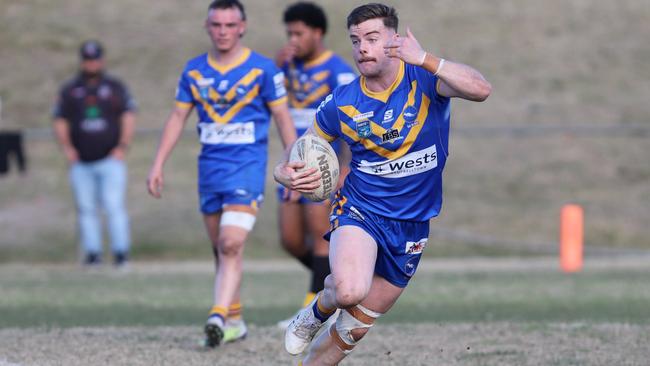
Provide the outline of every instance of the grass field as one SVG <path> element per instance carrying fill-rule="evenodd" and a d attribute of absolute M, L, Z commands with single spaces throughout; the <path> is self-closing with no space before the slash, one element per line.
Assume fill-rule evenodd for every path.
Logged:
<path fill-rule="evenodd" d="M 560 274 L 555 259 L 474 259 L 425 261 L 400 301 L 379 323 L 368 338 L 345 364 L 359 365 L 647 365 L 650 337 L 650 296 L 648 258 L 627 258 L 587 261 L 584 272 L 573 275 Z M 107 362 L 112 365 L 182 364 L 259 365 L 289 364 L 290 359 L 281 348 L 281 332 L 271 324 L 294 312 L 307 280 L 301 269 L 291 261 L 248 261 L 246 265 L 243 292 L 245 318 L 252 324 L 250 339 L 240 344 L 227 346 L 215 351 L 207 351 L 198 346 L 201 336 L 201 325 L 210 306 L 212 266 L 207 262 L 153 263 L 136 263 L 128 273 L 115 272 L 109 268 L 86 272 L 75 266 L 60 265 L 32 266 L 6 264 L 0 270 L 0 364 L 39 365 L 77 365 Z"/>
<path fill-rule="evenodd" d="M 493 93 L 485 104 L 453 101 L 451 153 L 445 176 L 445 205 L 441 216 L 433 221 L 429 248 L 418 274 L 391 313 L 382 319 L 345 365 L 572 366 L 650 366 L 650 236 L 649 133 L 612 136 L 606 133 L 582 136 L 565 133 L 538 136 L 458 135 L 457 127 L 579 125 L 589 126 L 647 124 L 650 118 L 650 67 L 650 44 L 647 40 L 650 7 L 647 1 L 595 2 L 591 0 L 414 1 L 396 2 L 403 28 L 408 25 L 425 48 L 441 56 L 476 66 L 493 85 Z M 195 137 L 184 137 L 167 164 L 164 200 L 158 201 L 146 196 L 144 182 L 157 145 L 158 135 L 138 134 L 128 157 L 129 173 L 128 201 L 133 235 L 133 267 L 126 273 L 111 270 L 85 271 L 76 265 L 75 211 L 68 185 L 64 158 L 51 139 L 27 140 L 28 174 L 0 177 L 0 366 L 55 365 L 284 365 L 297 363 L 282 350 L 281 333 L 272 324 L 294 312 L 308 283 L 305 274 L 279 250 L 273 181 L 267 179 L 266 200 L 247 245 L 243 300 L 251 331 L 248 341 L 214 350 L 200 348 L 202 323 L 211 304 L 212 275 L 211 253 L 197 207 L 195 159 L 199 147 Z M 64 0 L 0 0 L 0 97 L 2 101 L 1 129 L 48 128 L 49 114 L 59 84 L 76 72 L 78 44 L 85 38 L 99 37 L 106 45 L 109 70 L 126 80 L 139 103 L 138 128 L 159 129 L 171 107 L 173 91 L 184 62 L 210 47 L 202 27 L 207 1 L 160 0 L 155 2 Z M 558 273 L 557 259 L 537 256 L 557 251 L 558 216 L 561 206 L 572 201 L 585 208 L 586 270 L 573 276 Z M 285 41 L 280 10 L 293 0 L 245 1 L 250 21 L 244 44 L 270 57 Z M 331 18 L 326 45 L 350 60 L 350 47 L 343 21 L 349 10 L 363 1 L 319 0 Z M 599 255 L 601 248 L 640 255 L 617 257 Z M 272 132 L 270 164 L 274 162 L 280 150 Z M 477 260 L 462 256 L 490 256 Z"/>

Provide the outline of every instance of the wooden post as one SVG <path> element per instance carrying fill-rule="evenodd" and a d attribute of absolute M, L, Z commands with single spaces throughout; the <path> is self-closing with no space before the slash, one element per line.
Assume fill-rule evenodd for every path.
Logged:
<path fill-rule="evenodd" d="M 561 212 L 560 235 L 560 265 L 562 270 L 567 273 L 573 273 L 582 270 L 583 260 L 584 221 L 583 210 L 581 206 L 574 204 L 568 204 L 563 206 Z"/>

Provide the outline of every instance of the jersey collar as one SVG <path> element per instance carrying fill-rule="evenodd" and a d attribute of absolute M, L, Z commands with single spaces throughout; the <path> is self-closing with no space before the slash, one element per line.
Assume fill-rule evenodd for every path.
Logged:
<path fill-rule="evenodd" d="M 369 97 L 386 103 L 391 94 L 394 92 L 401 83 L 404 77 L 405 69 L 404 62 L 400 60 L 400 63 L 397 75 L 395 79 L 391 85 L 386 89 L 382 91 L 378 92 L 374 92 L 370 90 L 366 87 L 366 79 L 363 75 L 359 77 L 361 89 L 364 94 Z"/>
<path fill-rule="evenodd" d="M 237 59 L 230 63 L 224 65 L 220 64 L 211 56 L 209 52 L 207 54 L 207 60 L 209 65 L 214 69 L 222 74 L 224 74 L 239 66 L 245 62 L 249 57 L 252 51 L 248 48 L 244 47 L 241 54 Z"/>

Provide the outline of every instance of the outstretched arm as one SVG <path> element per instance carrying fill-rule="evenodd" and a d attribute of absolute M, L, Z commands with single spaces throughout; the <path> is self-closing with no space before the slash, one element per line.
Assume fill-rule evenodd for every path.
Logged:
<path fill-rule="evenodd" d="M 163 175 L 163 168 L 166 161 L 181 135 L 187 119 L 192 109 L 193 108 L 184 108 L 176 106 L 171 113 L 165 125 L 158 149 L 148 176 L 147 183 L 148 193 L 157 198 L 161 197 L 164 182 Z"/>
<path fill-rule="evenodd" d="M 484 101 L 491 94 L 491 87 L 490 83 L 486 81 L 482 74 L 470 66 L 442 59 L 424 51 L 408 27 L 406 36 L 402 37 L 398 35 L 384 46 L 386 55 L 400 59 L 407 63 L 420 66 L 437 76 L 440 80 L 438 91 L 440 95 L 448 97 L 458 97 L 473 101 Z"/>

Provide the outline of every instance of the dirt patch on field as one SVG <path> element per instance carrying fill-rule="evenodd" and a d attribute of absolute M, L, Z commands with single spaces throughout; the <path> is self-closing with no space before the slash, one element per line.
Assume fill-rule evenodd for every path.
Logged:
<path fill-rule="evenodd" d="M 596 324 L 481 323 L 467 324 L 378 325 L 368 337 L 344 363 L 348 365 L 567 365 L 646 365 L 650 356 L 647 345 L 650 341 L 650 325 Z M 252 327 L 247 341 L 211 350 L 199 346 L 201 331 L 195 327 L 95 328 L 46 329 L 41 328 L 0 330 L 0 365 L 238 365 L 295 365 L 297 361 L 282 350 L 282 332 L 272 327 Z"/>

